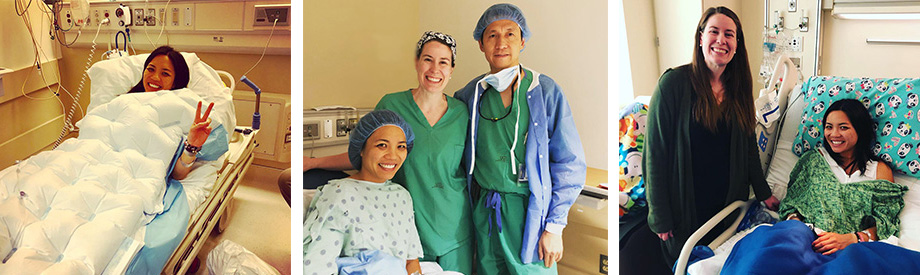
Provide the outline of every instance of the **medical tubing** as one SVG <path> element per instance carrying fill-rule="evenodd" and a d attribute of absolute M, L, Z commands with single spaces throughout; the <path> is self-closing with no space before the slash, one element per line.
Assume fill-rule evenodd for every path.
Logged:
<path fill-rule="evenodd" d="M 73 99 L 72 104 L 65 119 L 61 132 L 58 138 L 55 142 L 53 148 L 57 148 L 60 144 L 69 129 L 72 129 L 71 121 L 75 108 L 79 106 L 79 102 L 86 79 L 88 75 L 87 71 L 91 65 L 94 54 L 97 46 L 96 42 L 102 25 L 108 22 L 108 18 L 101 20 L 100 22 L 97 31 L 92 41 L 92 45 L 85 66 L 83 75 L 76 91 L 76 95 Z"/>
<path fill-rule="evenodd" d="M 258 61 L 248 70 L 244 73 L 241 75 L 245 76 L 246 75 L 254 69 L 262 60 L 270 43 L 272 36 L 273 38 L 273 33 L 278 20 L 279 19 L 275 19 L 271 30 L 270 35 L 263 49 L 263 51 Z"/>
<path fill-rule="evenodd" d="M 164 21 L 161 15 L 159 22 L 154 22 L 159 24 L 161 25 L 161 29 L 156 39 L 157 43 L 158 42 L 162 35 L 165 28 L 165 19 Z M 152 46 L 156 46 L 152 40 L 151 40 L 149 35 L 148 28 L 144 28 L 144 32 L 146 37 L 148 41 Z M 167 11 L 168 11 L 171 0 L 168 0 L 163 10 L 164 16 Z M 144 6 L 144 10 L 147 10 L 148 6 L 147 6 L 149 1 L 145 0 Z M 167 45 L 168 43 L 168 38 L 167 40 Z"/>

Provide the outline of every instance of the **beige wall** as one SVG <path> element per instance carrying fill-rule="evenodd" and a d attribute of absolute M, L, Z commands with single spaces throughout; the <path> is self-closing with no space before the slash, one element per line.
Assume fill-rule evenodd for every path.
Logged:
<path fill-rule="evenodd" d="M 32 70 L 35 60 L 34 49 L 30 35 L 21 17 L 17 17 L 12 2 L 0 6 L 0 23 L 0 49 L 8 49 L 0 52 L 0 66 L 15 71 L 2 78 L 4 95 L 0 97 L 0 125 L 3 129 L 0 134 L 0 168 L 4 168 L 14 163 L 14 160 L 26 158 L 56 140 L 63 125 L 61 118 L 63 113 L 61 104 L 46 87 L 54 90 L 58 90 L 58 63 L 54 60 L 57 54 L 56 47 L 57 42 L 50 40 L 48 33 L 49 27 L 46 21 L 44 25 L 33 23 L 35 38 L 41 49 L 42 74 L 37 70 Z M 33 22 L 41 22 L 43 15 L 34 4 L 28 11 Z"/>
<path fill-rule="evenodd" d="M 821 61 L 823 65 L 821 75 L 827 75 L 851 77 L 868 77 L 872 78 L 881 77 L 919 77 L 920 69 L 916 62 L 920 59 L 920 51 L 917 45 L 903 44 L 867 44 L 865 39 L 891 39 L 920 40 L 920 35 L 917 31 L 920 26 L 920 20 L 847 20 L 834 18 L 828 9 L 825 13 L 824 25 L 825 29 Z"/>
<path fill-rule="evenodd" d="M 374 2 L 321 0 L 306 3 L 303 19 L 304 23 L 304 109 L 321 105 L 349 105 L 359 107 L 373 107 L 383 95 L 415 87 L 417 83 L 414 67 L 414 49 L 419 35 L 419 0 L 402 0 Z"/>
<path fill-rule="evenodd" d="M 632 84 L 633 88 L 632 92 L 634 96 L 650 96 L 654 91 L 661 73 L 658 66 L 658 48 L 655 43 L 656 36 L 655 13 L 653 2 L 645 0 L 623 0 L 623 6 L 625 21 L 627 42 L 632 79 Z M 619 102 L 619 105 L 624 105 L 630 102 Z M 620 92 L 630 92 L 628 91 L 617 91 Z"/>
<path fill-rule="evenodd" d="M 754 83 L 752 93 L 757 93 L 763 84 L 759 83 L 759 69 L 762 62 L 763 1 L 717 0 L 708 0 L 676 3 L 662 0 L 653 2 L 636 0 L 624 0 L 627 33 L 634 96 L 650 96 L 654 91 L 661 73 L 669 68 L 689 63 L 692 58 L 692 53 L 694 29 L 702 12 L 708 7 L 725 6 L 735 11 L 741 19 Z M 657 36 L 660 45 L 656 47 L 654 41 Z M 649 64 L 658 64 L 650 67 Z"/>
<path fill-rule="evenodd" d="M 752 92 L 756 98 L 761 88 L 765 85 L 759 81 L 760 77 L 759 73 L 760 67 L 763 61 L 763 42 L 764 8 L 763 1 L 745 1 L 745 2 L 737 4 L 738 8 L 727 6 L 737 13 L 740 18 L 745 36 L 745 45 L 747 50 L 753 82 Z"/>
<path fill-rule="evenodd" d="M 696 26 L 702 13 L 702 2 L 698 0 L 684 1 L 654 0 L 654 6 L 656 26 L 656 31 L 659 42 L 658 51 L 658 67 L 659 75 L 669 68 L 678 66 L 689 63 L 692 58 L 692 50 L 694 46 L 694 35 Z"/>
<path fill-rule="evenodd" d="M 450 96 L 472 78 L 488 71 L 488 65 L 471 34 L 479 17 L 495 1 L 406 1 L 352 4 L 348 2 L 314 3 L 305 7 L 304 108 L 320 105 L 350 105 L 358 107 L 373 107 L 384 94 L 417 87 L 416 73 L 413 66 L 415 44 L 423 31 L 436 30 L 450 34 L 458 40 L 457 66 L 445 91 Z M 591 0 L 574 5 L 564 2 L 511 1 L 524 11 L 533 34 L 520 58 L 521 63 L 541 73 L 551 76 L 562 86 L 569 101 L 586 153 L 588 165 L 595 168 L 607 169 L 607 2 L 600 0 Z"/>

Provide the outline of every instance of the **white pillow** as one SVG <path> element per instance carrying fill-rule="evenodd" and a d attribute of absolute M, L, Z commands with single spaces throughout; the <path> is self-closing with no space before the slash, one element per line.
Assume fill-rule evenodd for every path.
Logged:
<path fill-rule="evenodd" d="M 86 111 L 88 112 L 101 105 L 109 102 L 116 97 L 126 93 L 141 80 L 144 63 L 149 54 L 136 55 L 100 61 L 91 66 L 87 71 L 91 81 L 90 103 Z M 236 119 L 234 107 L 232 103 L 232 91 L 226 87 L 215 70 L 197 57 L 195 53 L 183 53 L 182 54 L 186 61 L 190 72 L 188 88 L 203 99 L 206 103 L 214 101 L 215 105 L 211 115 L 212 120 L 223 124 L 228 132 L 232 132 L 236 125 Z M 211 126 L 216 127 L 217 123 Z"/>
<path fill-rule="evenodd" d="M 96 63 L 87 70 L 90 80 L 91 88 L 90 103 L 87 109 L 89 111 L 100 105 L 108 102 L 117 96 L 126 93 L 141 80 L 144 63 L 149 54 L 140 54 L 131 56 L 101 61 Z M 214 91 L 222 91 L 230 94 L 231 92 L 224 86 L 215 70 L 200 60 L 195 53 L 182 53 L 189 68 L 190 74 L 188 87 L 204 98 L 208 98 L 214 95 L 200 94 Z"/>

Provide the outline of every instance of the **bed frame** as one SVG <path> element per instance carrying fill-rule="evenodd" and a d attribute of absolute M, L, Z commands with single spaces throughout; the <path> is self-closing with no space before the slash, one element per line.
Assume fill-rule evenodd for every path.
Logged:
<path fill-rule="evenodd" d="M 236 141 L 229 144 L 231 154 L 220 170 L 217 180 L 208 197 L 201 206 L 190 218 L 188 229 L 187 233 L 162 270 L 161 274 L 185 274 L 198 254 L 213 230 L 217 228 L 218 233 L 222 232 L 228 224 L 231 206 L 236 189 L 248 170 L 254 159 L 253 151 L 256 146 L 255 137 L 259 131 L 246 127 L 237 127 L 237 130 L 243 131 L 252 130 L 248 135 L 235 131 L 231 140 Z"/>

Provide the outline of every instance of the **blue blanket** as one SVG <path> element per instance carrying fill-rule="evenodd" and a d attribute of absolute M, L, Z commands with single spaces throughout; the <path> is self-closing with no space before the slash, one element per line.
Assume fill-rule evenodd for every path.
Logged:
<path fill-rule="evenodd" d="M 818 236 L 802 222 L 791 220 L 778 223 L 773 226 L 764 226 L 755 230 L 736 244 L 722 269 L 722 274 L 920 274 L 920 252 L 910 250 L 880 242 L 872 242 L 851 244 L 841 251 L 826 256 L 813 250 L 811 244 Z"/>

